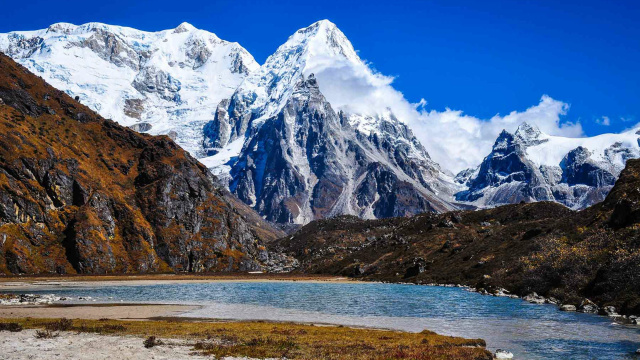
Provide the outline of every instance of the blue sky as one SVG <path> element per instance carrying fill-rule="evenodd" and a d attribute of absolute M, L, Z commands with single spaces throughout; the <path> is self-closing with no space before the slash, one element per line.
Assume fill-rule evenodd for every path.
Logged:
<path fill-rule="evenodd" d="M 640 121 L 640 70 L 640 2 L 634 1 L 405 1 L 278 1 L 165 1 L 143 2 L 115 0 L 95 2 L 83 1 L 31 1 L 4 6 L 0 15 L 0 32 L 43 28 L 54 22 L 82 23 L 96 21 L 148 30 L 172 28 L 184 21 L 213 32 L 224 39 L 238 42 L 250 51 L 260 63 L 296 30 L 324 18 L 331 20 L 347 35 L 361 55 L 383 74 L 397 77 L 393 86 L 414 103 L 425 97 L 429 109 L 443 110 L 447 107 L 481 118 L 488 118 L 498 113 L 504 115 L 514 110 L 521 111 L 538 103 L 543 93 L 572 105 L 564 121 L 580 121 L 587 135 L 624 130 Z M 610 126 L 598 124 L 604 115 L 609 118 Z"/>

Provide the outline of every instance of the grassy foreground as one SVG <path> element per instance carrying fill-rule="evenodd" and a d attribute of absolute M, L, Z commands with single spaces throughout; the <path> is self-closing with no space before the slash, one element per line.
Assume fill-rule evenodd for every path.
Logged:
<path fill-rule="evenodd" d="M 320 359 L 413 359 L 423 360 L 450 359 L 492 359 L 491 353 L 487 351 L 483 340 L 443 336 L 429 331 L 417 333 L 329 326 L 320 326 L 285 323 L 255 322 L 201 322 L 178 320 L 142 321 L 42 319 L 24 318 L 20 319 L 0 319 L 0 329 L 12 327 L 5 324 L 18 324 L 24 328 L 33 329 L 46 329 L 51 332 L 62 331 L 83 332 L 114 335 L 132 335 L 141 337 L 141 351 L 143 351 L 143 338 L 154 336 L 161 341 L 165 339 L 186 339 L 192 342 L 194 353 L 209 354 L 217 357 L 226 356 L 245 356 L 257 358 Z"/>

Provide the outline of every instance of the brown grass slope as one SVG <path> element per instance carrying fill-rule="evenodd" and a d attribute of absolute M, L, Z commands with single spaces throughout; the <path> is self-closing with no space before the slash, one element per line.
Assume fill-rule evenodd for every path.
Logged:
<path fill-rule="evenodd" d="M 351 217 L 343 217 L 312 222 L 293 235 L 277 240 L 277 247 L 297 257 L 302 263 L 301 271 L 312 273 L 339 274 L 366 279 L 396 282 L 433 283 L 459 283 L 492 290 L 504 288 L 522 296 L 535 291 L 542 295 L 555 297 L 566 303 L 578 304 L 586 297 L 602 306 L 611 305 L 628 314 L 640 314 L 640 160 L 629 160 L 619 180 L 604 202 L 580 212 L 575 212 L 555 203 L 545 202 L 511 205 L 485 210 L 420 215 L 410 218 L 397 218 L 367 221 Z"/>
<path fill-rule="evenodd" d="M 226 192 L 215 187 L 213 177 L 209 171 L 167 137 L 157 137 L 140 134 L 104 119 L 62 92 L 55 89 L 6 56 L 0 54 L 0 273 L 128 273 L 174 271 L 234 271 L 260 268 L 259 258 L 263 259 L 268 255 L 261 243 L 282 235 Z"/>

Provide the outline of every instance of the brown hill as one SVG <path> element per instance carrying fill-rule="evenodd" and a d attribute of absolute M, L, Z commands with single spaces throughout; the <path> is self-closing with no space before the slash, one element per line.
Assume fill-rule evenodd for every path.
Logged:
<path fill-rule="evenodd" d="M 586 297 L 602 306 L 611 305 L 625 313 L 640 314 L 640 160 L 629 160 L 619 180 L 604 202 L 580 212 L 575 212 L 555 203 L 547 202 L 509 205 L 487 210 L 418 215 L 411 218 L 397 218 L 365 221 L 350 216 L 312 222 L 293 235 L 277 240 L 277 247 L 290 252 L 302 262 L 301 272 L 339 274 L 367 279 L 395 282 L 434 283 L 458 283 L 491 290 L 503 288 L 523 296 L 533 292 L 579 306 Z"/>
<path fill-rule="evenodd" d="M 167 137 L 157 137 L 140 134 L 101 117 L 65 94 L 50 86 L 4 55 L 0 54 L 0 273 L 100 273 L 182 271 L 227 271 L 257 269 L 271 256 L 260 243 L 274 239 L 282 234 L 226 192 L 217 188 L 209 171 Z"/>

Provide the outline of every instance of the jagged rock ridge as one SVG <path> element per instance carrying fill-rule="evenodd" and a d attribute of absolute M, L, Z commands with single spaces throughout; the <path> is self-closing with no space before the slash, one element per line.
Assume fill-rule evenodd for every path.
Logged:
<path fill-rule="evenodd" d="M 554 201 L 574 209 L 582 209 L 603 200 L 611 189 L 628 159 L 640 157 L 640 150 L 636 130 L 627 131 L 620 134 L 606 134 L 589 138 L 567 138 L 545 135 L 537 127 L 523 123 L 514 134 L 504 131 L 498 136 L 491 153 L 487 156 L 478 168 L 466 170 L 457 175 L 456 180 L 469 188 L 456 194 L 457 199 L 482 207 L 533 201 Z"/>

